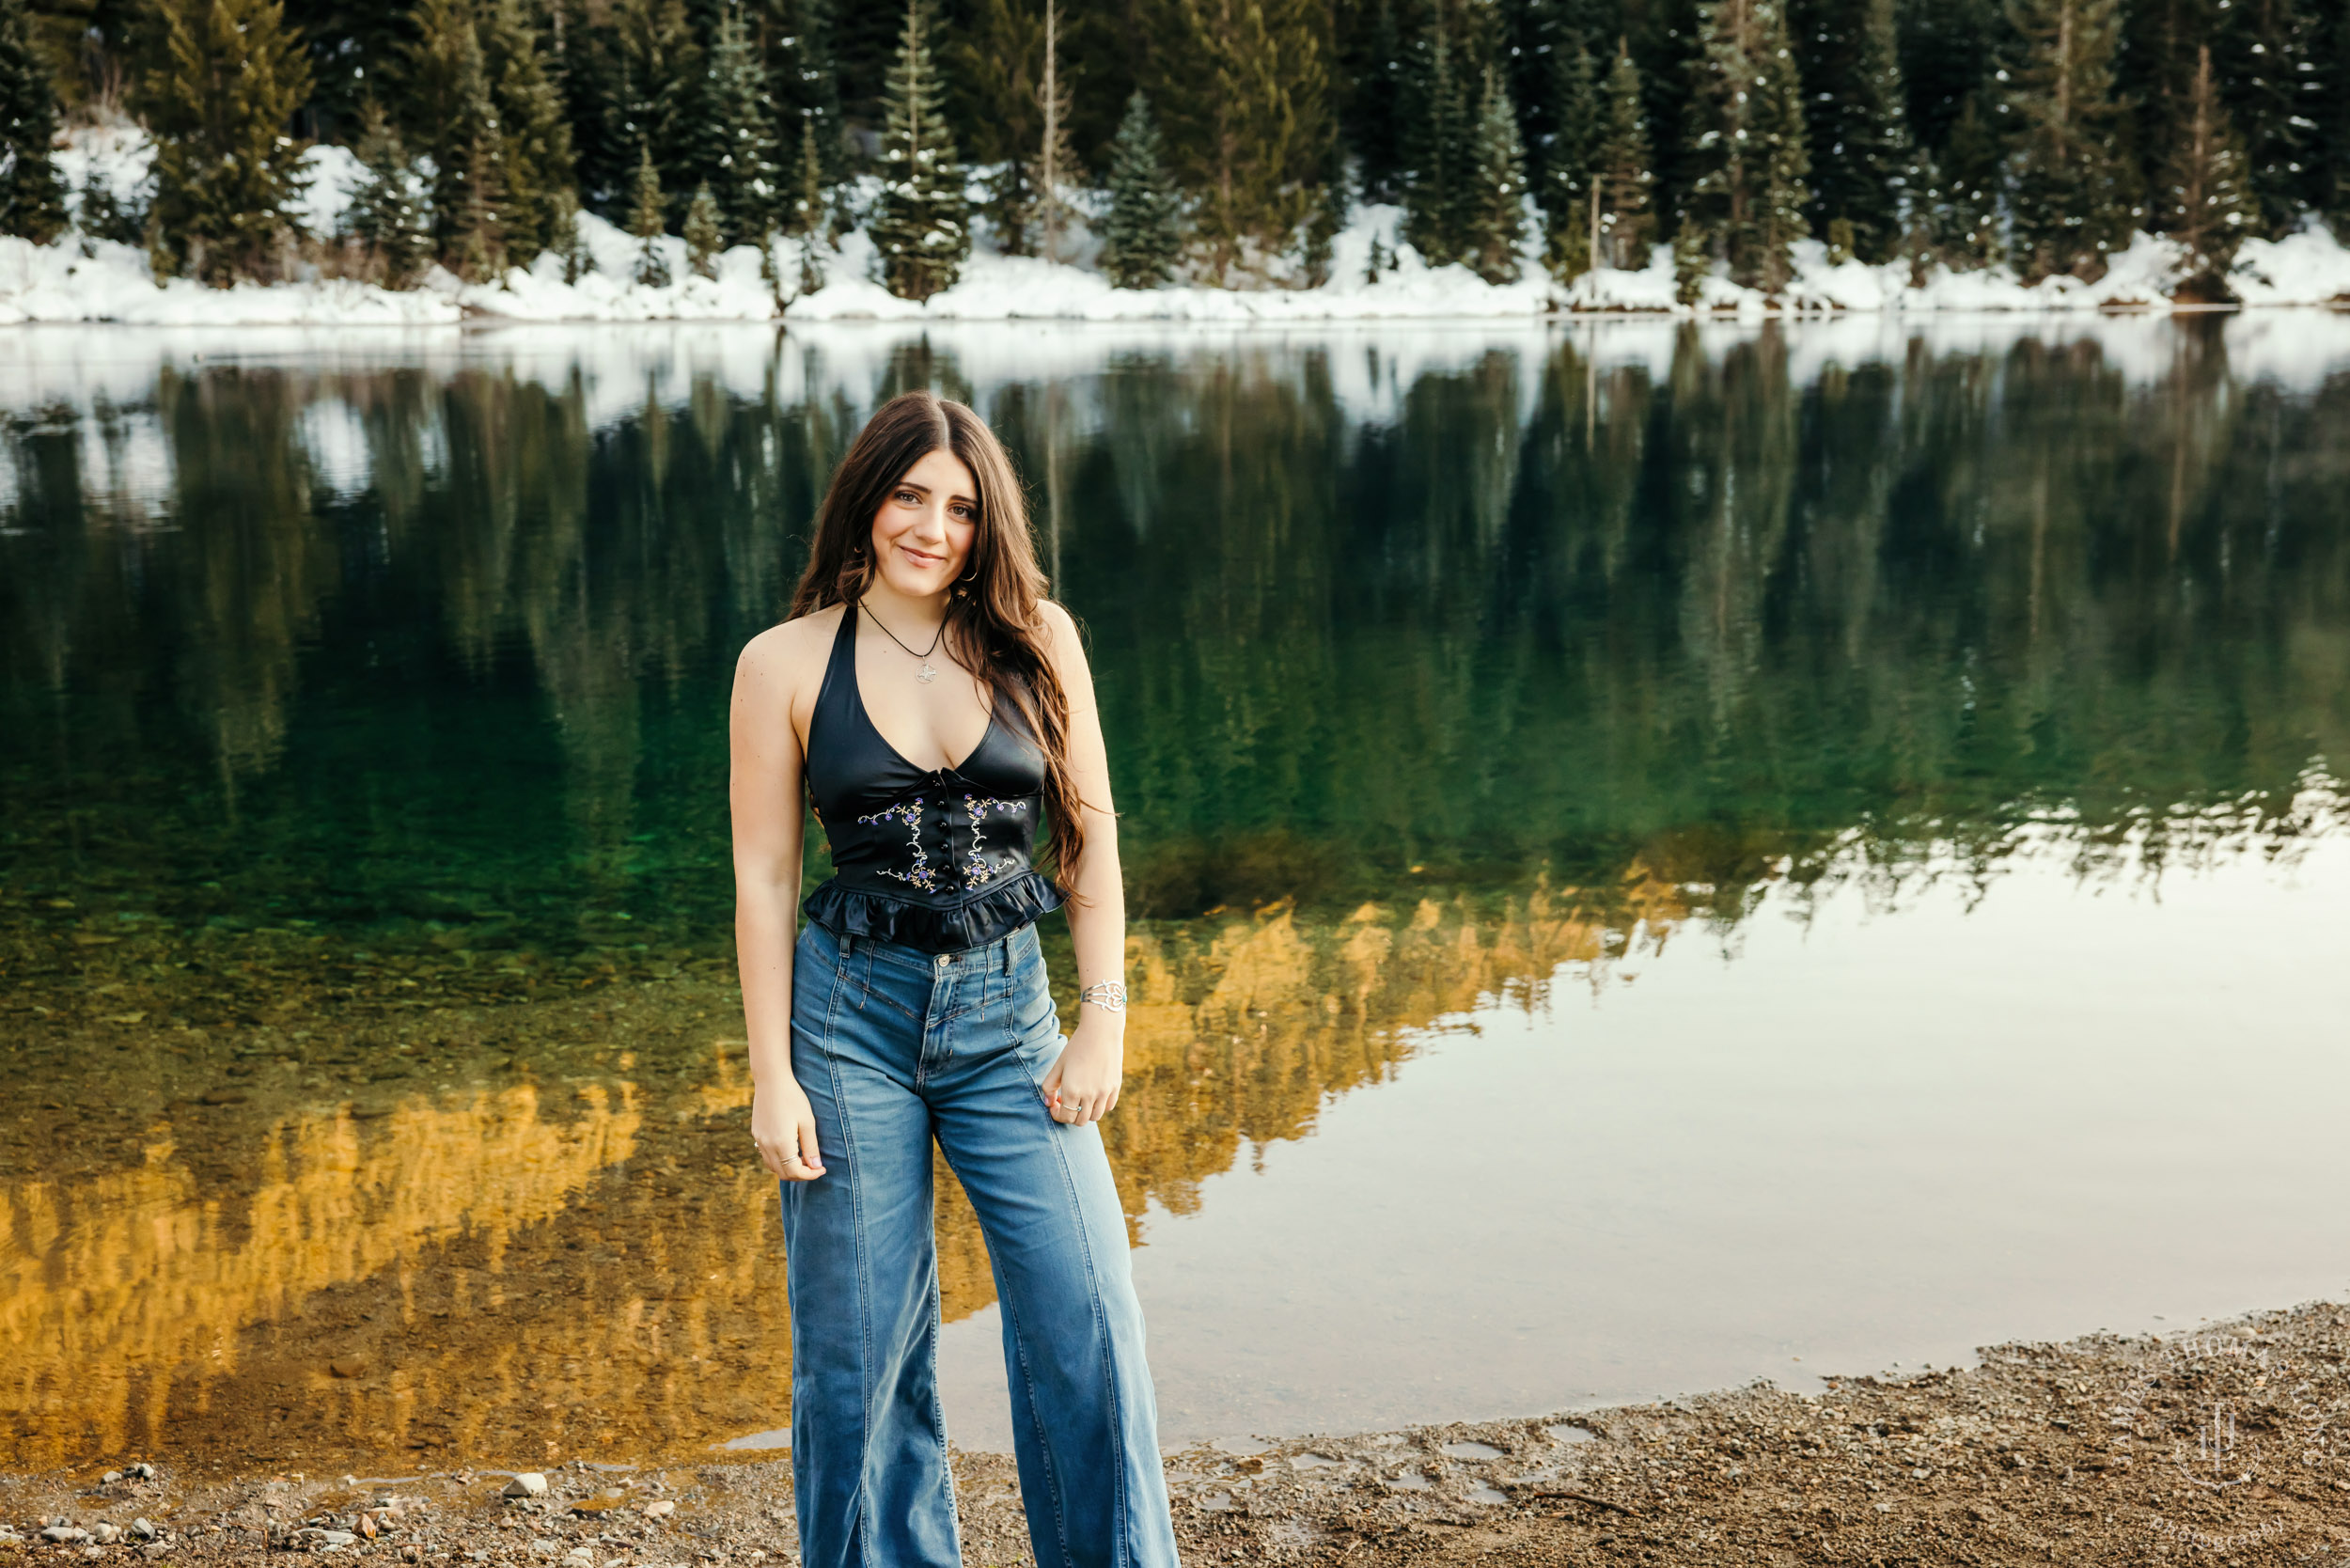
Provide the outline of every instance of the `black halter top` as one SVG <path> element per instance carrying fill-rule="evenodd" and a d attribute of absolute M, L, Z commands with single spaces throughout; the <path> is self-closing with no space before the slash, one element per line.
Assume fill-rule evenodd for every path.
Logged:
<path fill-rule="evenodd" d="M 861 700 L 855 663 L 856 606 L 845 606 L 809 725 L 806 776 L 831 849 L 835 875 L 808 895 L 803 912 L 838 935 L 871 938 L 938 954 L 979 947 L 1018 930 L 1061 903 L 1058 890 L 1032 864 L 1034 836 L 1042 808 L 1046 761 L 1011 704 L 999 698 L 982 738 L 964 760 L 952 767 L 925 771 L 907 760 L 881 735 Z"/>

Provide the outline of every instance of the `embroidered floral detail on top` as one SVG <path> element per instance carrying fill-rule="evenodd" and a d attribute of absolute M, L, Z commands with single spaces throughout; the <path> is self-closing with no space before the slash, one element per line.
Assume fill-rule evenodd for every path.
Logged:
<path fill-rule="evenodd" d="M 981 829 L 981 813 L 991 808 L 1011 816 L 1025 812 L 1027 802 L 1021 800 L 1004 800 L 965 795 L 964 802 L 972 836 L 971 845 L 964 859 L 963 874 L 965 886 L 980 886 L 994 879 L 998 871 L 984 859 Z"/>
<path fill-rule="evenodd" d="M 883 868 L 877 874 L 908 883 L 927 892 L 938 891 L 935 875 L 929 866 L 920 835 L 922 804 L 918 798 L 902 802 L 878 812 L 857 817 L 858 823 L 870 824 L 889 821 L 901 821 L 909 828 L 912 855 L 909 871 L 902 871 Z"/>

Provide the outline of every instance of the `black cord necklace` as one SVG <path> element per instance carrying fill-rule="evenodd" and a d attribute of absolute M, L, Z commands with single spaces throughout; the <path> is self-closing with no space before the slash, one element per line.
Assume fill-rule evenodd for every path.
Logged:
<path fill-rule="evenodd" d="M 890 640 L 910 655 L 920 661 L 920 667 L 916 675 L 917 681 L 925 684 L 932 682 L 939 672 L 929 661 L 930 654 L 935 651 L 944 634 L 945 624 L 943 618 L 930 649 L 918 652 L 908 646 L 859 600 L 859 605 Z"/>

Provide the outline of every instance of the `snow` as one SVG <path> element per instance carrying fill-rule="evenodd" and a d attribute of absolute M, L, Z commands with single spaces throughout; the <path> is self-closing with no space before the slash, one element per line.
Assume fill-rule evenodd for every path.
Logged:
<path fill-rule="evenodd" d="M 1224 287 L 1195 282 L 1153 290 L 1119 290 L 1092 264 L 1099 246 L 1084 218 L 1099 210 L 1099 193 L 1078 193 L 1064 262 L 999 254 L 983 220 L 975 225 L 979 243 L 955 286 L 920 304 L 895 297 L 880 285 L 877 251 L 866 231 L 854 229 L 805 258 L 823 284 L 803 292 L 803 243 L 779 241 L 768 282 L 756 246 L 739 246 L 715 259 L 711 278 L 692 274 L 682 239 L 657 239 L 673 282 L 656 289 L 634 282 L 640 243 L 599 216 L 580 215 L 583 275 L 567 283 L 562 259 L 549 253 L 490 282 L 467 284 L 435 268 L 415 290 L 394 291 L 306 270 L 296 281 L 211 290 L 185 280 L 156 281 L 141 249 L 67 235 L 46 247 L 0 238 L 0 322 L 101 321 L 181 326 L 305 325 L 442 327 L 471 321 L 634 321 L 944 322 L 1052 321 L 1263 327 L 1341 321 L 1519 321 L 1603 313 L 1686 318 L 1699 313 L 1677 304 L 1670 251 L 1661 244 L 1640 270 L 1597 269 L 1561 287 L 1543 273 L 1530 231 L 1516 280 L 1492 285 L 1459 264 L 1433 268 L 1402 238 L 1402 212 L 1392 205 L 1362 205 L 1334 242 L 1329 278 L 1319 287 Z M 2170 308 L 2183 260 L 2171 241 L 2138 233 L 2094 284 L 2061 276 L 2028 286 L 2007 266 L 1956 273 L 1937 264 L 1914 281 L 1908 264 L 1831 263 L 1816 240 L 1794 246 L 1794 277 L 1776 302 L 1715 274 L 1701 282 L 1702 315 L 1743 321 L 1807 315 L 2068 314 Z M 2230 280 L 2248 308 L 2350 303 L 2350 252 L 2315 220 L 2283 240 L 2245 242 Z M 77 210 L 83 186 L 95 178 L 125 203 L 144 199 L 154 149 L 134 126 L 76 129 L 55 153 Z M 334 235 L 364 173 L 349 149 L 318 145 L 306 152 L 306 186 L 295 216 L 316 237 Z M 879 188 L 869 179 L 850 193 L 870 204 Z"/>

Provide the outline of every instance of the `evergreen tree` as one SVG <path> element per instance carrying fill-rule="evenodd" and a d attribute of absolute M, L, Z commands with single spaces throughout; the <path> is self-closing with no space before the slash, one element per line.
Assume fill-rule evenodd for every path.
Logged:
<path fill-rule="evenodd" d="M 1966 100 L 1991 79 L 1995 44 L 2004 25 L 2003 0 L 1897 0 L 1896 14 L 1900 71 L 1904 84 L 1905 116 L 1916 146 L 1937 156 L 1942 152 Z"/>
<path fill-rule="evenodd" d="M 1465 249 L 1464 198 L 1468 186 L 1470 144 L 1468 108 L 1456 64 L 1453 45 L 1440 8 L 1433 12 L 1419 53 L 1406 147 L 1407 166 L 1402 235 L 1430 265 L 1443 265 L 1460 258 Z"/>
<path fill-rule="evenodd" d="M 1979 269 L 1996 263 L 2006 254 L 2001 236 L 2000 199 L 2004 178 L 2005 149 L 2000 136 L 1982 106 L 1985 94 L 1970 93 L 1962 105 L 1940 155 L 1927 158 L 1923 177 L 1921 226 L 1923 247 L 1956 271 Z"/>
<path fill-rule="evenodd" d="M 575 285 L 591 269 L 591 261 L 579 229 L 580 206 L 575 193 L 568 188 L 556 193 L 554 207 L 554 234 L 549 247 L 562 259 L 563 280 Z"/>
<path fill-rule="evenodd" d="M 505 153 L 499 113 L 491 92 L 488 67 L 469 0 L 420 0 L 413 16 L 417 35 L 407 52 L 406 82 L 412 119 L 421 150 L 432 163 L 430 201 L 433 247 L 442 263 L 466 278 L 490 276 L 504 264 L 503 217 L 498 205 L 506 186 L 501 166 Z"/>
<path fill-rule="evenodd" d="M 1163 116 L 1171 163 L 1184 187 L 1197 194 L 1196 228 L 1214 270 L 1224 276 L 1244 261 L 1255 265 L 1290 251 L 1296 234 L 1318 204 L 1318 186 L 1327 167 L 1333 125 L 1321 0 L 1167 0 L 1154 51 L 1158 83 L 1152 96 Z"/>
<path fill-rule="evenodd" d="M 581 202 L 607 218 L 625 219 L 641 146 L 625 123 L 618 32 L 607 13 L 590 14 L 588 0 L 547 0 L 556 25 L 550 32 L 549 58 L 572 140 L 576 183 Z"/>
<path fill-rule="evenodd" d="M 2010 70 L 2005 97 L 2013 148 L 2011 159 L 2013 251 L 2027 282 L 2062 272 L 2093 279 L 2104 272 L 2107 254 L 2125 242 L 2134 215 L 2130 175 L 2118 144 L 2123 114 L 2114 90 L 2114 58 L 2119 40 L 2119 0 L 2017 0 L 2011 14 L 2022 48 Z"/>
<path fill-rule="evenodd" d="M 478 24 L 484 71 L 497 120 L 497 171 L 504 190 L 498 214 L 505 247 L 516 259 L 525 261 L 566 242 L 564 215 L 567 205 L 575 212 L 576 165 L 565 102 L 526 0 L 485 0 Z"/>
<path fill-rule="evenodd" d="M 76 203 L 75 225 L 84 237 L 86 254 L 93 254 L 89 242 L 102 241 L 132 245 L 145 243 L 149 206 L 134 196 L 128 201 L 120 197 L 94 162 L 86 172 Z"/>
<path fill-rule="evenodd" d="M 2317 173 L 2313 182 L 2312 202 L 2338 238 L 2350 234 L 2350 8 L 2335 8 L 2320 36 L 2317 56 L 2320 107 L 2313 134 Z"/>
<path fill-rule="evenodd" d="M 1546 83 L 1550 103 L 1548 142 L 1539 161 L 1538 202 L 1544 216 L 1545 262 L 1556 276 L 1571 279 L 1594 263 L 1590 254 L 1590 196 L 1601 133 L 1601 103 L 1590 54 L 1578 39 L 1552 49 L 1551 80 Z"/>
<path fill-rule="evenodd" d="M 1583 25 L 1584 0 L 1501 0 L 1499 29 L 1506 86 L 1517 111 L 1528 178 L 1547 215 L 1549 195 L 1558 177 L 1579 181 L 1587 167 L 1590 120 L 1595 115 L 1596 67 L 1590 58 L 1591 43 Z M 1577 53 L 1584 55 L 1584 102 L 1574 102 L 1573 61 Z M 1570 122 L 1579 110 L 1586 122 L 1578 129 Z M 1570 202 L 1579 201 L 1580 186 L 1566 195 Z"/>
<path fill-rule="evenodd" d="M 1155 288 L 1170 280 L 1181 252 L 1181 199 L 1166 168 L 1161 139 L 1144 93 L 1133 93 L 1113 147 L 1109 183 L 1109 210 L 1104 221 L 1101 264 L 1113 282 L 1122 288 Z"/>
<path fill-rule="evenodd" d="M 786 216 L 787 231 L 813 243 L 830 238 L 828 192 L 823 171 L 821 121 L 811 115 L 804 121 L 797 140 L 798 149 L 791 198 Z"/>
<path fill-rule="evenodd" d="M 707 277 L 714 276 L 714 259 L 724 248 L 719 208 L 714 196 L 706 185 L 697 189 L 688 207 L 682 231 L 690 268 L 695 274 Z"/>
<path fill-rule="evenodd" d="M 640 241 L 634 281 L 650 287 L 666 288 L 673 280 L 659 241 L 666 232 L 666 205 L 657 168 L 649 147 L 641 149 L 630 213 L 629 232 Z"/>
<path fill-rule="evenodd" d="M 1732 281 L 1775 294 L 1792 278 L 1791 243 L 1810 232 L 1804 216 L 1809 162 L 1798 83 L 1781 0 L 1706 0 L 1700 16 L 1703 51 L 1695 67 L 1690 107 L 1695 136 L 1688 213 L 1729 263 Z"/>
<path fill-rule="evenodd" d="M 1514 282 L 1522 270 L 1519 249 L 1524 234 L 1524 207 L 1528 187 L 1516 115 L 1497 69 L 1489 67 L 1485 72 L 1471 149 L 1470 182 L 1464 206 L 1464 260 L 1490 284 Z"/>
<path fill-rule="evenodd" d="M 739 4 L 727 4 L 721 12 L 707 59 L 703 98 L 708 118 L 699 129 L 702 145 L 695 161 L 707 170 L 707 186 L 715 203 L 720 227 L 728 243 L 755 243 L 776 225 L 782 183 L 774 148 L 775 109 L 762 59 Z"/>
<path fill-rule="evenodd" d="M 1606 83 L 1603 117 L 1591 162 L 1597 183 L 1601 263 L 1622 269 L 1645 268 L 1654 226 L 1650 198 L 1653 179 L 1651 150 L 1644 119 L 1641 83 L 1627 42 L 1620 40 L 1616 59 Z"/>
<path fill-rule="evenodd" d="M 1856 254 L 1873 263 L 1889 258 L 1901 235 L 1915 156 L 1907 129 L 1906 98 L 1901 77 L 1893 0 L 1800 0 L 1797 70 L 1809 101 L 1808 125 L 1811 222 L 1821 228 L 1839 217 L 1851 223 Z"/>
<path fill-rule="evenodd" d="M 1060 42 L 1058 0 L 1044 0 L 1043 74 L 1037 92 L 1042 119 L 1027 182 L 1035 193 L 1034 221 L 1039 230 L 1039 254 L 1048 260 L 1059 260 L 1062 239 L 1074 216 L 1066 199 L 1065 189 L 1079 170 L 1070 142 L 1071 94 L 1067 77 L 1059 70 Z"/>
<path fill-rule="evenodd" d="M 56 102 L 51 76 L 33 43 L 24 0 L 0 0 L 0 232 L 47 243 L 66 224 L 65 188 L 51 158 L 56 128 Z"/>
<path fill-rule="evenodd" d="M 1684 216 L 1675 233 L 1671 248 L 1675 283 L 1675 301 L 1684 306 L 1696 306 L 1703 299 L 1705 280 L 1711 273 L 1714 240 L 1693 217 Z"/>
<path fill-rule="evenodd" d="M 2181 292 L 2213 304 L 2229 297 L 2224 279 L 2251 214 L 2245 154 L 2216 87 L 2209 46 L 2199 49 L 2198 68 L 2190 88 L 2187 118 L 2170 159 L 2163 190 L 2165 227 L 2184 249 L 2186 282 Z"/>
<path fill-rule="evenodd" d="M 815 132 L 814 146 L 822 165 L 821 184 L 829 189 L 848 175 L 848 165 L 838 74 L 833 49 L 833 18 L 829 0 L 761 0 L 758 31 L 779 122 Z"/>
<path fill-rule="evenodd" d="M 387 288 L 401 289 L 410 286 L 427 258 L 431 235 L 422 192 L 404 146 L 379 103 L 370 98 L 363 105 L 362 133 L 355 153 L 366 173 L 346 209 L 343 223 L 350 236 L 368 248 Z"/>
<path fill-rule="evenodd" d="M 311 83 L 307 59 L 285 21 L 280 0 L 154 0 L 159 59 L 140 79 L 137 102 L 156 140 L 154 212 L 160 265 L 215 284 L 273 272 L 296 226 L 290 210 L 303 190 L 302 148 L 286 133 Z"/>
<path fill-rule="evenodd" d="M 2318 117 L 2325 113 L 2323 83 L 2314 59 L 2319 40 L 2311 0 L 2229 0 L 2208 42 L 2228 117 L 2243 142 L 2249 192 L 2257 201 L 2245 219 L 2271 237 L 2291 231 L 2308 208 L 2324 197 L 2324 172 L 2316 163 Z M 2191 86 L 2187 115 L 2193 116 Z M 2205 44 L 2197 40 L 2198 56 Z"/>
<path fill-rule="evenodd" d="M 881 157 L 883 187 L 879 210 L 870 227 L 882 258 L 885 285 L 900 297 L 921 301 L 952 285 L 970 248 L 964 173 L 944 114 L 944 94 L 932 55 L 932 23 L 922 0 L 909 0 L 900 48 L 888 76 L 885 93 L 886 121 Z"/>
<path fill-rule="evenodd" d="M 693 136 L 702 62 L 682 0 L 614 0 L 612 18 L 618 138 L 635 148 L 639 159 L 650 153 L 665 189 L 679 208 L 670 217 L 682 219 L 683 204 L 700 180 Z"/>
<path fill-rule="evenodd" d="M 1404 127 L 1412 96 L 1402 31 L 1398 24 L 1396 0 L 1372 0 L 1365 58 L 1354 84 L 1352 120 L 1348 137 L 1359 159 L 1363 200 L 1386 204 L 1401 199 L 1409 174 Z"/>
<path fill-rule="evenodd" d="M 969 131 L 968 149 L 976 162 L 997 165 L 989 180 L 984 210 L 998 248 L 1006 255 L 1026 255 L 1038 212 L 1038 151 L 1043 134 L 1042 65 L 1045 52 L 1044 15 L 1022 0 L 978 0 L 968 22 L 944 52 L 950 68 L 949 113 Z"/>

